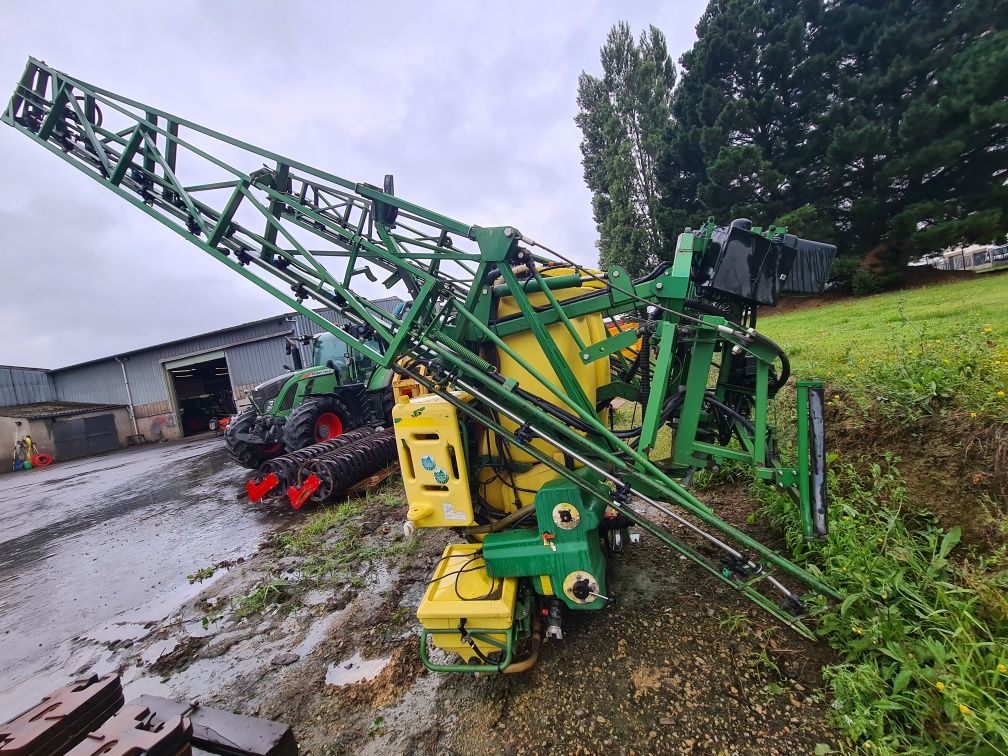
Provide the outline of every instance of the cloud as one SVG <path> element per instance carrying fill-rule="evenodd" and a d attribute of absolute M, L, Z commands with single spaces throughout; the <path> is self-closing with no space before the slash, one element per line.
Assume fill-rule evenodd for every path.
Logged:
<path fill-rule="evenodd" d="M 651 8 L 644 4 L 570 3 L 376 3 L 363 7 L 307 3 L 239 2 L 107 3 L 100 15 L 84 4 L 65 2 L 60 8 L 22 3 L 5 11 L 9 37 L 0 53 L 0 84 L 12 90 L 30 54 L 80 78 L 353 180 L 379 183 L 386 172 L 395 173 L 397 194 L 458 219 L 482 225 L 515 225 L 527 234 L 586 263 L 595 261 L 595 234 L 588 191 L 583 184 L 575 116 L 577 75 L 583 70 L 599 71 L 598 51 L 611 24 L 625 17 L 637 31 L 650 22 L 665 30 L 674 57 L 689 47 L 705 3 L 692 0 Z M 0 187 L 0 242 L 3 248 L 4 284 L 0 315 L 7 335 L 0 343 L 0 363 L 60 366 L 276 314 L 282 305 L 13 130 L 0 127 L 0 156 L 6 175 Z"/>

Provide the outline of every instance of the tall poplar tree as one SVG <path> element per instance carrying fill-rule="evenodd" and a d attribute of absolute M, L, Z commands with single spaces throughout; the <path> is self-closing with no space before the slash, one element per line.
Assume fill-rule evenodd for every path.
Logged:
<path fill-rule="evenodd" d="M 600 265 L 620 264 L 636 275 L 649 271 L 657 261 L 671 256 L 678 230 L 672 227 L 660 178 L 666 170 L 671 128 L 671 105 L 676 73 L 663 33 L 652 25 L 635 40 L 628 24 L 622 21 L 612 28 L 601 51 L 602 77 L 583 72 L 579 78 L 577 123 L 583 134 L 581 146 L 585 180 L 593 195 L 593 211 L 599 234 L 598 244 Z"/>

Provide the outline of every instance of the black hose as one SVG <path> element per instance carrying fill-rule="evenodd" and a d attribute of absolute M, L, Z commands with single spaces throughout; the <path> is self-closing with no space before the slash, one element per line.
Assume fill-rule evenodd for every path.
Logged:
<path fill-rule="evenodd" d="M 650 357 L 651 325 L 649 322 L 641 331 L 641 347 L 638 356 L 640 363 L 641 376 L 640 379 L 640 393 L 642 410 L 646 412 L 648 395 L 650 391 Z"/>
<path fill-rule="evenodd" d="M 781 372 L 773 383 L 769 388 L 771 395 L 776 394 L 787 382 L 791 373 L 791 368 L 789 360 L 784 350 L 775 341 L 754 330 L 749 333 L 751 338 L 762 343 L 774 351 L 781 362 Z"/>
<path fill-rule="evenodd" d="M 694 298 L 688 298 L 684 300 L 684 305 L 698 312 L 716 316 L 723 317 L 730 320 L 729 316 L 730 314 L 727 308 L 721 307 L 714 303 Z"/>
<path fill-rule="evenodd" d="M 718 400 L 709 393 L 705 395 L 704 402 L 710 404 L 732 416 L 755 437 L 755 428 L 749 419 L 734 409 Z M 765 462 L 772 467 L 772 460 L 769 445 L 767 443 L 765 454 Z"/>

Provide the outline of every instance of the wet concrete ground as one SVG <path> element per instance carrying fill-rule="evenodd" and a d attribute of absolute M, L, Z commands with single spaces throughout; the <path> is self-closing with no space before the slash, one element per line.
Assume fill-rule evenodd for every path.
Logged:
<path fill-rule="evenodd" d="M 208 584 L 190 585 L 187 576 L 204 566 L 254 553 L 263 536 L 287 521 L 290 509 L 252 510 L 234 494 L 248 473 L 229 461 L 219 436 L 174 444 L 153 445 L 55 465 L 46 469 L 0 476 L 0 722 L 20 712 L 48 691 L 67 682 L 81 668 L 101 666 L 101 653 L 113 642 L 143 636 L 145 628 L 168 617 Z"/>
<path fill-rule="evenodd" d="M 562 640 L 543 643 L 538 664 L 523 675 L 482 676 L 430 674 L 420 665 L 414 611 L 451 532 L 421 530 L 414 541 L 403 541 L 404 494 L 397 480 L 357 501 L 353 514 L 319 529 L 320 510 L 294 512 L 282 502 L 252 510 L 234 497 L 245 472 L 229 463 L 217 439 L 114 455 L 27 476 L 0 477 L 0 644 L 0 722 L 75 676 L 115 671 L 122 675 L 127 698 L 150 693 L 291 724 L 304 754 L 501 754 L 544 753 L 811 754 L 843 746 L 843 739 L 826 723 L 827 702 L 819 672 L 829 650 L 796 637 L 651 538 L 610 563 L 610 583 L 618 603 L 607 611 L 569 615 Z M 752 506 L 743 493 L 706 491 L 705 498 L 721 509 Z M 185 576 L 212 565 L 213 577 L 191 586 Z M 320 578 L 316 567 L 332 559 L 333 571 Z M 256 609 L 239 611 L 253 595 L 261 597 Z"/>

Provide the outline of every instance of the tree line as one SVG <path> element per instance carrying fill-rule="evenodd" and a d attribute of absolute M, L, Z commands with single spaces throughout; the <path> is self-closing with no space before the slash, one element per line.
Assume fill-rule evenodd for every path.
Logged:
<path fill-rule="evenodd" d="M 578 112 L 585 181 L 592 192 L 601 266 L 618 262 L 636 275 L 671 257 L 678 233 L 712 215 L 721 222 L 746 216 L 761 226 L 773 221 L 802 236 L 838 245 L 837 275 L 855 279 L 855 289 L 872 290 L 897 281 L 908 260 L 962 243 L 994 241 L 1008 230 L 1008 0 L 711 0 L 698 24 L 696 43 L 674 65 L 663 33 L 652 25 L 636 38 L 626 22 L 614 25 L 601 50 L 602 76 L 581 73 L 578 85 Z"/>

